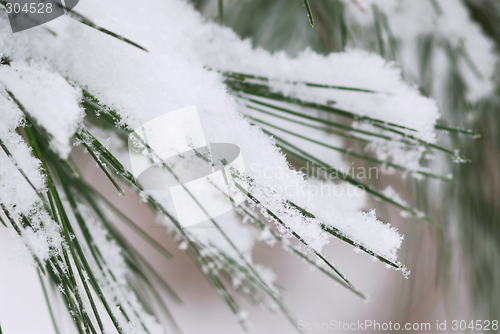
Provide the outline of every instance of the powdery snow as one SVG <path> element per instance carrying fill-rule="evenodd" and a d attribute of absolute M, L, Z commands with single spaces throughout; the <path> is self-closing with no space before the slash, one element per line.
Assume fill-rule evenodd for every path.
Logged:
<path fill-rule="evenodd" d="M 81 2 L 77 10 L 104 27 L 132 39 L 148 49 L 147 53 L 65 17 L 51 22 L 47 25 L 58 34 L 57 38 L 36 28 L 13 35 L 4 27 L 0 48 L 15 60 L 10 68 L 4 66 L 2 79 L 33 115 L 54 137 L 54 146 L 63 156 L 69 154 L 67 144 L 81 117 L 77 103 L 79 92 L 64 82 L 61 75 L 85 87 L 102 102 L 118 111 L 133 128 L 164 113 L 192 105 L 197 107 L 207 142 L 229 142 L 240 146 L 246 166 L 267 166 L 283 170 L 287 177 L 266 179 L 250 173 L 263 193 L 259 199 L 279 214 L 292 229 L 300 234 L 314 249 L 319 250 L 328 242 L 328 236 L 319 228 L 318 221 L 306 219 L 296 212 L 283 210 L 283 201 L 288 199 L 299 205 L 307 207 L 325 223 L 335 226 L 358 242 L 393 260 L 401 238 L 394 229 L 387 228 L 373 217 L 354 212 L 342 214 L 328 206 L 313 206 L 309 194 L 298 191 L 307 183 L 300 174 L 289 169 L 286 159 L 269 138 L 257 128 L 251 126 L 238 113 L 238 108 L 233 98 L 227 94 L 222 75 L 205 67 L 265 75 L 271 78 L 273 88 L 310 101 L 324 103 L 332 94 L 339 106 L 358 113 L 417 128 L 422 139 L 434 141 L 433 125 L 438 116 L 437 108 L 433 102 L 420 96 L 415 88 L 404 84 L 397 68 L 384 62 L 380 57 L 363 52 L 355 51 L 323 57 L 306 50 L 296 58 L 291 58 L 282 53 L 272 54 L 260 49 L 252 49 L 249 41 L 242 41 L 230 30 L 205 21 L 186 2 L 173 1 L 155 1 L 147 7 L 137 7 L 134 1 Z M 370 94 L 337 91 L 291 85 L 286 81 L 303 81 L 376 90 L 381 94 Z M 297 189 L 290 195 L 263 191 L 275 187 Z M 41 63 L 60 74 L 49 74 L 49 70 L 39 66 L 22 64 L 21 60 Z M 364 233 L 370 223 L 376 233 Z M 54 121 L 49 115 L 60 115 Z M 61 108 L 68 111 L 61 114 Z"/>
<path fill-rule="evenodd" d="M 319 227 L 322 223 L 333 226 L 357 243 L 395 262 L 402 238 L 394 228 L 377 220 L 374 212 L 364 213 L 359 211 L 365 196 L 357 196 L 345 206 L 332 204 L 347 200 L 345 196 L 312 192 L 310 185 L 320 181 L 305 180 L 304 175 L 291 169 L 284 155 L 260 129 L 251 125 L 239 113 L 241 107 L 227 91 L 223 76 L 216 70 L 233 71 L 270 77 L 271 88 L 288 96 L 299 97 L 305 101 L 325 104 L 332 99 L 336 102 L 335 106 L 363 115 L 414 128 L 418 137 L 429 142 L 435 142 L 434 125 L 439 115 L 435 102 L 420 95 L 417 89 L 402 81 L 400 70 L 376 55 L 354 50 L 322 57 L 307 49 L 293 59 L 282 52 L 273 54 L 261 49 L 252 49 L 250 41 L 243 41 L 231 30 L 206 21 L 189 5 L 179 0 L 152 1 L 146 6 L 138 6 L 136 1 L 129 0 L 87 1 L 79 3 L 77 10 L 97 23 L 138 43 L 150 51 L 145 52 L 64 16 L 46 25 L 57 34 L 57 38 L 38 27 L 12 35 L 4 17 L 0 17 L 0 52 L 9 55 L 13 60 L 10 66 L 0 66 L 0 85 L 13 92 L 30 114 L 52 137 L 51 146 L 63 158 L 67 158 L 71 150 L 70 141 L 83 117 L 79 103 L 82 93 L 64 79 L 85 87 L 104 104 L 118 111 L 128 125 L 134 128 L 160 115 L 192 105 L 197 107 L 206 140 L 210 143 L 233 143 L 240 147 L 252 185 L 249 189 L 265 208 L 261 211 L 266 217 L 266 208 L 286 223 L 288 229 L 278 228 L 288 238 L 290 229 L 299 234 L 312 249 L 319 251 L 329 242 L 330 236 Z M 12 151 L 16 160 L 39 190 L 44 191 L 44 180 L 39 171 L 40 163 L 31 156 L 28 147 L 14 130 L 21 125 L 22 115 L 3 90 L 0 94 L 0 137 Z M 38 221 L 51 222 L 36 206 L 40 204 L 36 194 L 4 153 L 0 150 L 0 201 L 10 209 L 15 203 L 20 213 L 38 215 Z M 57 229 L 49 224 L 46 232 L 27 234 L 26 239 L 40 258 L 47 259 L 50 245 L 59 242 Z M 259 235 L 234 223 L 230 236 L 247 258 Z M 203 244 L 217 246 L 228 254 L 237 257 L 216 230 L 189 230 Z M 403 151 L 383 146 L 385 156 L 397 155 L 401 162 L 415 168 L 422 152 L 412 152 L 402 156 Z M 377 94 L 308 87 L 293 82 L 308 82 L 374 90 Z M 305 217 L 288 202 L 293 202 L 314 214 L 315 218 Z M 114 258 L 119 253 L 114 244 L 106 244 L 106 253 Z M 281 171 L 280 177 L 267 177 L 263 172 L 265 168 Z M 103 228 L 91 223 L 96 239 Z M 123 275 L 122 264 L 118 261 L 111 266 Z M 445 31 L 454 30 L 443 23 L 439 26 Z M 268 281 L 274 281 L 273 276 L 267 272 Z"/>
<path fill-rule="evenodd" d="M 30 115 L 36 119 L 37 123 L 45 129 L 51 136 L 51 147 L 63 158 L 67 158 L 71 150 L 70 139 L 76 131 L 79 123 L 83 118 L 83 111 L 78 104 L 82 96 L 80 90 L 73 87 L 60 75 L 46 69 L 39 65 L 35 64 L 30 65 L 20 62 L 13 61 L 10 66 L 0 66 L 0 79 L 6 89 L 10 90 L 25 108 Z"/>

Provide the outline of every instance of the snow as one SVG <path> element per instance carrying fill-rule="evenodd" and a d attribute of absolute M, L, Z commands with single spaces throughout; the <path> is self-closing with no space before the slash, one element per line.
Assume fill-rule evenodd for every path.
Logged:
<path fill-rule="evenodd" d="M 435 0 L 441 10 L 441 14 L 437 13 L 430 1 L 373 0 L 358 0 L 361 7 L 368 10 L 372 4 L 376 4 L 382 12 L 387 14 L 391 30 L 398 42 L 403 67 L 415 78 L 419 78 L 419 64 L 421 57 L 418 56 L 418 46 L 419 38 L 427 36 L 433 36 L 437 43 L 435 52 L 432 58 L 432 70 L 435 84 L 434 93 L 439 93 L 446 83 L 447 75 L 446 69 L 451 61 L 441 59 L 447 52 L 442 46 L 447 44 L 454 49 L 463 49 L 467 56 L 459 58 L 459 72 L 464 77 L 467 88 L 467 99 L 473 103 L 490 94 L 494 86 L 493 76 L 496 60 L 493 42 L 483 34 L 479 25 L 471 20 L 465 6 L 461 1 L 451 0 Z M 346 1 L 346 7 L 349 13 L 355 21 L 366 27 L 373 27 L 373 15 L 371 10 L 362 11 L 350 1 Z M 468 56 L 479 73 L 479 77 L 465 59 Z"/>
<path fill-rule="evenodd" d="M 263 216 L 276 223 L 278 230 L 289 239 L 294 231 L 305 241 L 309 248 L 319 252 L 328 244 L 331 236 L 321 228 L 321 224 L 334 227 L 357 244 L 395 262 L 403 238 L 395 228 L 378 220 L 373 212 L 361 212 L 366 200 L 364 194 L 353 196 L 316 192 L 322 181 L 304 179 L 304 174 L 290 168 L 285 156 L 270 137 L 257 127 L 253 126 L 238 112 L 243 111 L 233 95 L 228 94 L 223 75 L 216 70 L 241 72 L 270 77 L 270 88 L 291 97 L 299 97 L 305 101 L 324 104 L 331 100 L 336 102 L 335 107 L 416 129 L 415 136 L 429 142 L 435 142 L 434 126 L 439 114 L 435 101 L 420 95 L 417 88 L 403 82 L 399 68 L 376 55 L 356 50 L 325 56 L 306 50 L 294 57 L 252 48 L 249 40 L 243 41 L 231 30 L 203 20 L 188 3 L 177 0 L 153 0 L 146 6 L 138 6 L 136 1 L 129 0 L 89 1 L 78 4 L 78 11 L 95 22 L 136 42 L 149 51 L 143 51 L 64 16 L 46 25 L 57 34 L 57 38 L 38 27 L 12 35 L 4 17 L 0 17 L 0 50 L 14 59 L 10 66 L 0 66 L 0 84 L 13 92 L 36 122 L 51 135 L 51 148 L 66 159 L 71 151 L 71 138 L 82 121 L 83 115 L 80 105 L 81 91 L 69 83 L 84 87 L 102 103 L 117 111 L 131 128 L 136 128 L 157 117 L 190 106 L 196 106 L 205 138 L 207 143 L 231 143 L 240 147 L 247 173 L 240 181 L 260 203 L 259 207 Z M 37 256 L 45 260 L 50 254 L 49 246 L 61 244 L 58 230 L 41 210 L 38 197 L 5 154 L 0 151 L 0 199 L 10 210 L 17 204 L 17 211 L 47 224 L 46 230 L 27 232 L 25 238 Z M 185 232 L 204 245 L 218 249 L 240 261 L 238 252 L 251 261 L 251 250 L 258 239 L 269 239 L 269 233 L 260 234 L 237 222 L 234 212 L 217 219 L 236 246 L 236 251 L 216 229 L 192 228 Z M 14 130 L 22 124 L 22 115 L 3 90 L 0 94 L 0 137 L 13 152 L 15 158 L 40 192 L 45 190 L 44 179 L 40 172 L 40 162 L 30 155 L 29 148 Z M 105 258 L 114 259 L 108 265 L 119 274 L 117 286 L 106 286 L 106 293 L 136 304 L 134 295 L 116 291 L 122 288 L 125 270 L 117 246 L 106 240 L 104 229 L 88 217 L 90 230 L 104 251 Z M 423 152 L 406 152 L 390 145 L 382 146 L 383 153 L 415 168 Z M 309 82 L 373 90 L 377 93 L 369 93 L 310 87 L 295 82 Z M 144 190 L 140 198 L 151 196 L 168 208 L 168 204 L 158 192 Z M 345 165 L 339 154 L 329 156 L 329 162 Z M 291 202 L 313 214 L 314 218 L 306 216 L 293 206 Z M 271 273 L 261 270 L 269 282 L 275 281 Z M 280 173 L 269 177 L 265 172 L 266 167 Z M 286 228 L 268 214 L 268 210 L 285 223 Z M 172 228 L 172 224 L 163 216 L 158 219 Z M 453 29 L 442 24 L 443 32 Z M 346 190 L 353 190 L 351 186 L 342 186 Z M 313 114 L 310 110 L 301 109 L 305 113 Z M 328 181 L 327 187 L 336 186 Z M 111 147 L 121 147 L 112 142 Z"/>
<path fill-rule="evenodd" d="M 0 66 L 0 77 L 6 89 L 12 92 L 21 103 L 30 115 L 35 118 L 37 123 L 45 129 L 51 136 L 51 147 L 64 159 L 68 157 L 71 150 L 70 139 L 76 131 L 79 123 L 83 118 L 83 111 L 78 104 L 82 96 L 79 90 L 69 85 L 67 81 L 58 74 L 48 70 L 37 64 L 33 64 L 29 65 L 25 63 L 13 61 L 9 66 Z"/>
<path fill-rule="evenodd" d="M 236 36 L 225 36 L 227 45 L 230 49 L 222 53 L 210 50 L 202 55 L 209 65 L 226 71 L 241 72 L 270 77 L 270 87 L 275 91 L 281 91 L 287 96 L 298 98 L 304 101 L 327 105 L 327 101 L 335 101 L 334 107 L 385 121 L 412 128 L 418 131 L 416 136 L 426 141 L 435 142 L 433 126 L 439 115 L 435 102 L 420 95 L 417 89 L 403 82 L 400 69 L 377 55 L 358 50 L 352 50 L 342 53 L 333 53 L 326 56 L 317 54 L 310 50 L 305 50 L 292 59 L 283 53 L 272 54 L 263 50 L 251 50 L 250 41 L 236 42 Z M 311 87 L 292 83 L 296 81 L 369 90 L 377 92 L 372 93 Z"/>
<path fill-rule="evenodd" d="M 31 252 L 40 260 L 45 260 L 51 255 L 59 250 L 61 246 L 61 239 L 58 226 L 50 218 L 46 212 L 40 209 L 41 203 L 36 191 L 45 191 L 45 180 L 40 171 L 40 161 L 32 156 L 30 149 L 19 134 L 13 130 L 23 123 L 22 112 L 7 98 L 3 91 L 0 95 L 0 131 L 0 139 L 11 154 L 11 159 L 4 150 L 0 150 L 0 201 L 10 213 L 13 219 L 18 221 L 21 215 L 30 217 L 35 230 L 25 230 L 22 237 L 27 244 Z M 19 169 L 23 171 L 35 188 L 34 190 L 20 172 Z"/>
<path fill-rule="evenodd" d="M 314 249 L 321 250 L 328 242 L 329 236 L 319 228 L 319 220 L 306 219 L 292 208 L 283 208 L 286 199 L 309 209 L 326 223 L 337 227 L 361 244 L 393 258 L 401 238 L 394 229 L 385 228 L 375 218 L 347 212 L 343 215 L 329 206 L 315 206 L 308 193 L 301 190 L 307 183 L 298 172 L 291 171 L 284 156 L 264 133 L 248 124 L 239 114 L 234 98 L 228 95 L 221 75 L 206 68 L 241 71 L 271 77 L 273 88 L 309 101 L 325 103 L 326 99 L 335 99 L 340 107 L 387 121 L 418 128 L 418 136 L 429 141 L 434 141 L 433 125 L 439 114 L 434 102 L 419 95 L 415 87 L 409 86 L 402 81 L 399 69 L 375 55 L 353 50 L 346 53 L 321 56 L 307 50 L 292 59 L 283 53 L 272 54 L 260 49 L 252 49 L 249 41 L 241 41 L 231 30 L 203 20 L 189 5 L 180 1 L 156 1 L 150 5 L 158 9 L 151 13 L 147 7 L 137 7 L 133 1 L 116 3 L 112 1 L 98 2 L 87 1 L 80 4 L 78 10 L 98 24 L 138 42 L 150 52 L 145 52 L 65 17 L 51 22 L 47 25 L 58 34 L 57 38 L 36 29 L 12 35 L 3 30 L 0 47 L 15 60 L 10 67 L 2 67 L 2 79 L 33 115 L 54 137 L 54 147 L 65 157 L 69 152 L 67 144 L 81 119 L 81 113 L 77 103 L 80 92 L 63 81 L 62 76 L 85 87 L 103 103 L 119 112 L 131 127 L 135 127 L 162 114 L 192 105 L 197 107 L 207 142 L 229 142 L 239 146 L 246 166 L 269 166 L 283 171 L 283 178 L 266 179 L 250 171 L 249 176 L 255 179 L 257 198 L 280 217 Z M 340 91 L 291 85 L 288 81 L 303 81 L 376 90 L 379 94 Z M 378 233 L 366 234 L 366 226 L 371 224 Z M 294 189 L 290 195 L 269 189 Z M 149 27 L 155 27 L 154 34 Z"/>
<path fill-rule="evenodd" d="M 12 102 L 8 100 L 5 93 L 0 93 L 0 118 L 3 120 L 0 123 L 0 138 L 11 154 L 19 167 L 25 172 L 35 187 L 40 190 L 44 188 L 44 181 L 39 170 L 40 165 L 39 161 L 31 157 L 30 150 L 20 135 L 13 131 L 15 128 L 22 124 L 22 113 Z M 28 212 L 38 199 L 36 193 L 24 178 L 18 171 L 16 166 L 3 150 L 0 150 L 1 161 L 0 168 L 0 179 L 2 190 L 0 193 L 0 202 L 9 207 L 16 205 L 21 212 Z"/>
<path fill-rule="evenodd" d="M 128 323 L 122 318 L 125 333 L 147 333 L 139 324 L 141 320 L 153 333 L 165 333 L 164 329 L 160 326 L 154 317 L 144 311 L 142 304 L 138 301 L 137 296 L 128 287 L 127 279 L 128 270 L 123 255 L 123 251 L 111 237 L 107 231 L 86 206 L 80 205 L 78 209 L 85 220 L 94 243 L 98 248 L 101 256 L 106 262 L 102 261 L 101 264 L 103 266 L 105 274 L 102 273 L 95 261 L 89 261 L 96 276 L 107 299 L 111 301 L 117 301 L 128 315 L 134 320 Z M 109 318 L 103 317 L 106 332 L 113 333 L 116 331 L 113 324 Z M 113 277 L 110 276 L 107 270 L 113 272 Z M 101 305 L 102 313 L 107 312 Z M 115 314 L 121 314 L 121 311 L 116 310 Z M 87 306 L 90 311 L 90 304 Z M 83 290 L 80 293 L 85 294 Z M 79 238 L 83 238 L 81 234 Z"/>

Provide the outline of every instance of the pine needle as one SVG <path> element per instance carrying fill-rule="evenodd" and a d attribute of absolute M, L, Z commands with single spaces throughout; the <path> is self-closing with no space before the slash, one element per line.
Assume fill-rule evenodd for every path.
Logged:
<path fill-rule="evenodd" d="M 150 52 L 148 50 L 136 43 L 127 38 L 124 37 L 109 30 L 104 28 L 97 25 L 87 18 L 73 10 L 69 10 L 68 12 L 67 10 L 67 15 L 79 22 L 99 31 L 110 36 L 123 41 L 146 52 Z"/>
<path fill-rule="evenodd" d="M 310 5 L 308 0 L 304 0 L 304 6 L 306 7 L 307 13 L 307 14 L 311 27 L 314 27 L 314 20 L 311 9 Z"/>
<path fill-rule="evenodd" d="M 224 0 L 218 0 L 218 16 L 219 22 L 222 26 L 224 23 Z"/>
<path fill-rule="evenodd" d="M 403 166 L 395 164 L 385 161 L 373 158 L 353 152 L 349 149 L 345 149 L 337 147 L 318 141 L 306 136 L 301 135 L 295 132 L 290 131 L 283 128 L 266 122 L 256 118 L 249 116 L 245 116 L 248 118 L 267 126 L 272 127 L 281 131 L 316 144 L 333 150 L 344 154 L 347 156 L 351 156 L 363 160 L 386 166 L 392 167 L 398 170 L 408 172 L 412 174 L 418 174 L 448 182 L 453 181 L 450 178 L 434 174 L 427 172 L 415 170 L 411 170 Z M 267 132 L 273 136 L 275 135 L 269 132 Z"/>
<path fill-rule="evenodd" d="M 49 312 L 56 334 L 60 334 L 56 319 L 54 315 L 54 311 L 46 288 L 45 283 L 42 276 L 41 277 L 40 271 L 37 271 L 44 295 L 48 308 Z M 1 334 L 1 330 L 0 329 L 0 334 Z"/>

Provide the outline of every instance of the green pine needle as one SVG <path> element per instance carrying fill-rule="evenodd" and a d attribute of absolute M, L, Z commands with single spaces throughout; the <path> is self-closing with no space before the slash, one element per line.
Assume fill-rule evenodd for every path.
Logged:
<path fill-rule="evenodd" d="M 218 0 L 218 16 L 219 22 L 221 25 L 224 24 L 224 3 L 223 5 L 224 0 Z"/>
<path fill-rule="evenodd" d="M 369 157 L 365 155 L 360 154 L 353 152 L 349 149 L 345 149 L 327 144 L 285 129 L 281 127 L 271 124 L 259 119 L 249 116 L 245 116 L 248 118 L 267 126 L 272 127 L 281 131 L 316 144 L 333 150 L 344 154 L 347 156 L 351 156 L 363 160 L 374 163 L 391 167 L 401 171 L 408 172 L 412 174 L 418 174 L 448 182 L 453 181 L 450 178 L 442 176 L 427 172 L 415 170 L 411 170 L 405 167 L 385 161 Z M 273 137 L 275 135 L 272 134 L 268 131 Z"/>
<path fill-rule="evenodd" d="M 307 16 L 308 16 L 311 27 L 314 27 L 314 20 L 311 9 L 310 5 L 308 0 L 304 0 L 304 4 L 306 8 L 307 12 Z"/>
<path fill-rule="evenodd" d="M 146 52 L 150 52 L 148 50 L 136 43 L 127 38 L 124 37 L 109 30 L 104 28 L 97 25 L 87 18 L 73 10 L 69 10 L 66 14 L 75 20 L 90 27 L 110 36 L 116 38 L 125 42 Z"/>

